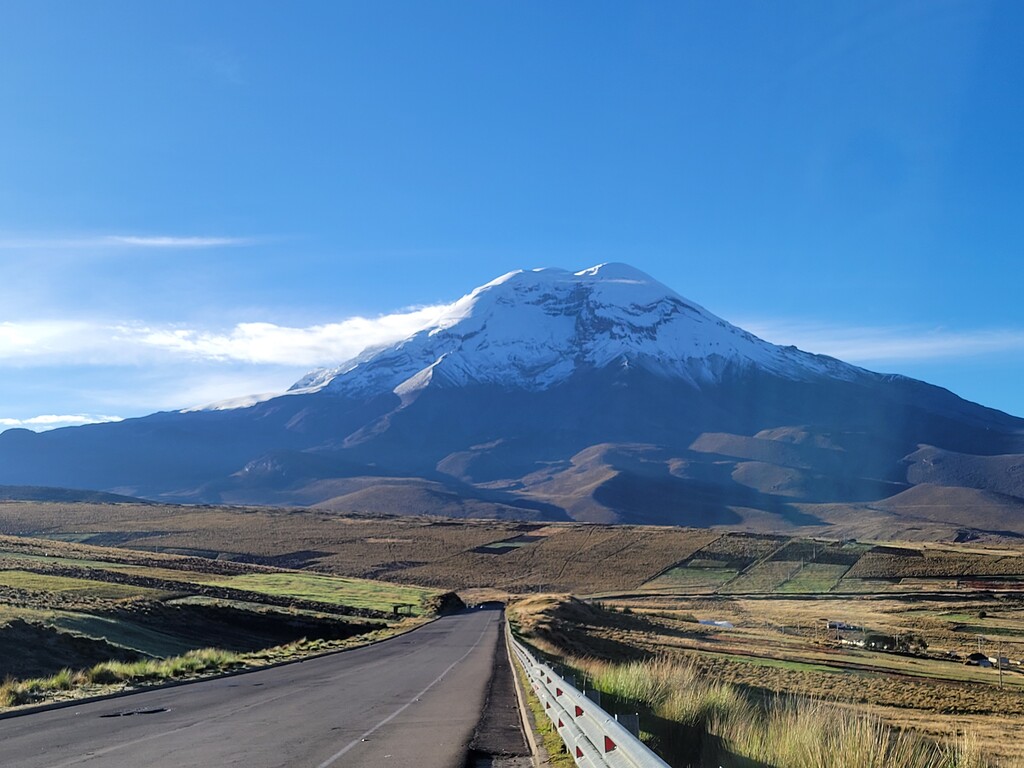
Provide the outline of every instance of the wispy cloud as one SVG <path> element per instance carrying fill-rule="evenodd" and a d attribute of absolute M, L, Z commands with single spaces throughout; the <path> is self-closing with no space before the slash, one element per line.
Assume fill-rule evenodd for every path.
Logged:
<path fill-rule="evenodd" d="M 306 327 L 291 327 L 265 323 L 239 323 L 229 331 L 221 333 L 190 329 L 125 329 L 126 335 L 144 345 L 197 358 L 258 364 L 305 365 L 314 366 L 338 363 L 353 357 L 366 348 L 399 341 L 435 323 L 449 308 L 448 304 L 421 308 L 408 312 L 385 315 L 374 318 L 354 317 L 340 322 Z"/>
<path fill-rule="evenodd" d="M 367 347 L 396 342 L 435 323 L 452 305 L 437 305 L 374 317 L 352 317 L 340 322 L 301 327 L 292 327 L 263 322 L 240 323 L 223 331 L 172 326 L 109 324 L 75 321 L 34 321 L 0 323 L 0 366 L 54 366 L 74 364 L 151 364 L 166 361 L 169 356 L 179 359 L 258 365 L 306 366 L 313 367 L 337 364 L 353 357 Z"/>
<path fill-rule="evenodd" d="M 112 235 L 106 237 L 105 241 L 111 244 L 149 248 L 203 248 L 227 246 L 241 246 L 253 244 L 257 241 L 253 238 L 227 237 L 202 237 L 146 236 Z"/>
<path fill-rule="evenodd" d="M 739 324 L 761 338 L 777 344 L 793 345 L 810 352 L 829 355 L 852 363 L 890 363 L 904 361 L 947 360 L 993 354 L 1024 352 L 1024 329 L 979 329 L 964 331 L 952 331 L 944 328 L 932 329 L 908 326 L 842 326 L 790 321 L 751 321 Z"/>
<path fill-rule="evenodd" d="M 34 405 L 8 410 L 0 420 L 0 430 L 22 427 L 40 431 L 65 426 L 120 420 L 109 413 L 137 415 L 163 409 L 189 408 L 258 392 L 281 392 L 310 369 L 337 365 L 370 347 L 394 343 L 462 311 L 459 303 L 411 309 L 374 317 L 351 317 L 338 322 L 293 327 L 265 322 L 245 322 L 221 329 L 76 320 L 37 320 L 0 322 L 0 369 L 9 381 L 38 383 L 40 391 Z M 750 321 L 739 324 L 770 342 L 795 345 L 810 352 L 828 354 L 853 363 L 899 371 L 901 365 L 930 360 L 945 361 L 995 355 L 1024 356 L 1024 329 L 987 329 L 960 331 L 914 327 L 844 326 L 794 321 Z M 49 411 L 51 401 L 65 403 L 57 414 Z"/>
<path fill-rule="evenodd" d="M 255 366 L 332 366 L 352 358 L 366 348 L 397 342 L 437 323 L 457 305 L 448 304 L 423 307 L 374 317 L 352 317 L 338 322 L 296 327 L 264 322 L 243 322 L 222 330 L 171 325 L 109 324 L 85 321 L 43 320 L 0 322 L 0 366 L 121 365 L 154 365 L 174 360 Z M 823 325 L 819 323 L 751 320 L 739 324 L 762 338 L 777 344 L 793 345 L 810 352 L 826 354 L 854 363 L 896 363 L 1024 352 L 1024 329 L 983 329 L 959 331 L 905 327 Z"/>
<path fill-rule="evenodd" d="M 77 237 L 40 237 L 34 236 L 0 237 L 0 250 L 25 250 L 46 249 L 79 250 L 112 248 L 133 249 L 191 249 L 246 246 L 257 244 L 260 239 L 249 237 L 215 236 L 188 236 L 109 234 Z"/>
<path fill-rule="evenodd" d="M 52 414 L 46 414 L 23 419 L 0 417 L 0 430 L 11 428 L 22 427 L 38 431 L 43 431 L 68 426 L 79 426 L 84 424 L 118 422 L 124 420 L 120 417 L 109 415 L 79 414 L 62 415 Z"/>

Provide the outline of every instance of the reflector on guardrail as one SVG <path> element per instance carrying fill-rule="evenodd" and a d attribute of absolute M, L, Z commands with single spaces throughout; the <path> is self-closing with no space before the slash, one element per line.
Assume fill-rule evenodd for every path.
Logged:
<path fill-rule="evenodd" d="M 575 688 L 573 684 L 533 657 L 527 649 L 509 635 L 510 645 L 527 674 L 545 709 L 577 765 L 610 768 L 671 768 L 662 760 L 628 730 L 589 697 Z"/>

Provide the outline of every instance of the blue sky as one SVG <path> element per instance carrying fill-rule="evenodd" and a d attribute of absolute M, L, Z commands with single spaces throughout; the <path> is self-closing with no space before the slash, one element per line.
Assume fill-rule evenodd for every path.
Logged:
<path fill-rule="evenodd" d="M 309 368 L 338 362 L 366 342 L 392 337 L 416 319 L 393 316 L 409 308 L 446 302 L 511 269 L 551 266 L 579 269 L 605 261 L 629 262 L 725 318 L 775 341 L 926 379 L 976 401 L 1024 416 L 1024 233 L 1024 47 L 1024 5 L 1014 2 L 644 2 L 57 2 L 8 0 L 0 12 L 0 427 L 55 425 L 134 415 L 286 387 Z"/>

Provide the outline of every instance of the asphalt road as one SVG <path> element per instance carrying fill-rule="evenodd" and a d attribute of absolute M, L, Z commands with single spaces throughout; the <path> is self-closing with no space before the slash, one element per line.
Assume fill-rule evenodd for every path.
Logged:
<path fill-rule="evenodd" d="M 416 631 L 373 646 L 253 673 L 0 720 L 0 764 L 3 768 L 85 766 L 120 768 L 168 768 L 242 766 L 249 768 L 305 767 L 404 768 L 461 768 L 483 705 L 501 625 L 499 610 L 482 609 L 443 618 Z M 162 710 L 148 714 L 110 716 L 134 710 Z"/>

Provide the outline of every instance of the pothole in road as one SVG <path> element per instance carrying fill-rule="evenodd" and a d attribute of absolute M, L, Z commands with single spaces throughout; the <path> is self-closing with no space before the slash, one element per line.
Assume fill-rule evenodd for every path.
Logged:
<path fill-rule="evenodd" d="M 126 717 L 136 715 L 145 715 L 161 713 L 169 710 L 166 708 L 152 708 L 150 709 L 138 709 L 108 713 L 100 715 L 101 718 Z"/>

